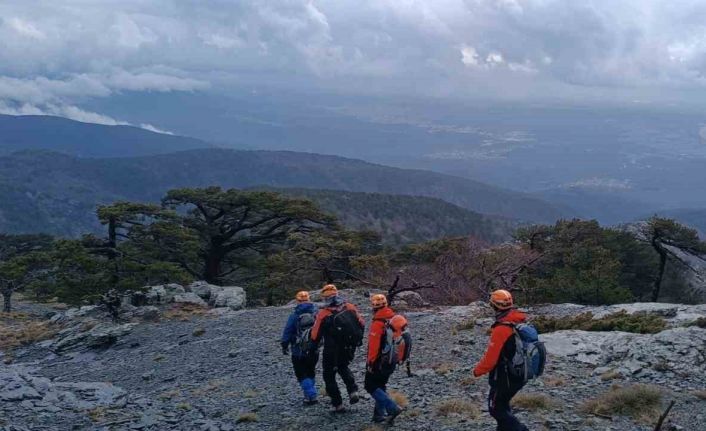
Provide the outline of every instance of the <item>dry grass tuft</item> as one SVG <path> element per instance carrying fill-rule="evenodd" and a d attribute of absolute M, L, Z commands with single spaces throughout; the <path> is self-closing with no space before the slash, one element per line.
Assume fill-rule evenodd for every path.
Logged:
<path fill-rule="evenodd" d="M 660 408 L 662 396 L 661 390 L 658 387 L 638 384 L 622 387 L 616 387 L 594 399 L 586 401 L 581 407 L 582 412 L 602 416 L 619 415 L 624 416 L 628 416 L 638 421 L 643 422 L 652 421 L 661 414 Z"/>
<path fill-rule="evenodd" d="M 548 387 L 562 387 L 566 385 L 566 381 L 565 378 L 561 377 L 548 377 L 543 379 L 544 384 Z"/>
<path fill-rule="evenodd" d="M 390 390 L 388 394 L 391 399 L 400 407 L 405 408 L 409 405 L 409 401 L 407 396 L 403 393 L 399 391 L 395 390 Z"/>
<path fill-rule="evenodd" d="M 209 314 L 209 308 L 193 304 L 182 303 L 180 304 L 176 304 L 162 314 L 162 318 L 166 320 L 170 320 L 189 321 L 196 317 L 201 317 Z"/>
<path fill-rule="evenodd" d="M 247 412 L 239 415 L 237 419 L 236 418 L 236 423 L 248 423 L 256 422 L 260 421 L 258 415 L 254 412 Z"/>
<path fill-rule="evenodd" d="M 534 393 L 520 393 L 514 397 L 511 403 L 513 407 L 531 411 L 552 409 L 558 405 L 557 401 L 546 395 Z"/>
<path fill-rule="evenodd" d="M 706 401 L 706 390 L 699 390 L 693 392 L 693 395 L 698 398 Z"/>
<path fill-rule="evenodd" d="M 193 410 L 192 409 L 192 405 L 189 403 L 183 402 L 182 403 L 178 403 L 175 407 L 180 410 L 187 411 Z"/>
<path fill-rule="evenodd" d="M 468 400 L 459 398 L 449 398 L 439 403 L 436 407 L 437 413 L 441 416 L 446 416 L 459 415 L 470 419 L 474 419 L 480 416 L 480 409 L 474 404 Z"/>
<path fill-rule="evenodd" d="M 97 407 L 95 408 L 87 411 L 87 414 L 93 423 L 100 422 L 105 418 L 106 413 L 106 409 L 103 407 Z"/>
<path fill-rule="evenodd" d="M 474 319 L 468 319 L 461 322 L 454 327 L 454 328 L 458 333 L 458 331 L 462 331 L 473 330 L 476 326 L 476 320 Z"/>
<path fill-rule="evenodd" d="M 457 367 L 454 363 L 445 362 L 435 365 L 433 368 L 436 373 L 442 375 L 447 375 Z"/>
<path fill-rule="evenodd" d="M 176 397 L 178 397 L 182 395 L 181 391 L 177 389 L 173 389 L 164 392 L 158 395 L 158 399 L 165 401 L 170 400 Z"/>
<path fill-rule="evenodd" d="M 603 381 L 608 381 L 622 378 L 622 375 L 616 370 L 610 370 L 600 375 L 600 380 Z"/>
<path fill-rule="evenodd" d="M 216 391 L 220 391 L 221 387 L 225 385 L 225 381 L 220 379 L 216 379 L 210 381 L 205 385 L 199 388 L 197 388 L 191 391 L 192 395 L 199 396 L 203 396 Z"/>
<path fill-rule="evenodd" d="M 10 351 L 17 347 L 27 345 L 52 338 L 58 333 L 61 327 L 46 321 L 40 321 L 20 319 L 18 320 L 14 319 L 9 323 L 5 323 L 5 316 L 4 312 L 0 322 L 0 350 Z"/>

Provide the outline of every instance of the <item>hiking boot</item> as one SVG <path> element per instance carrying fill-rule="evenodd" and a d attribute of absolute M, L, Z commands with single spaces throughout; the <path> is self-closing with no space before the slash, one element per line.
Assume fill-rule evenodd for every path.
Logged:
<path fill-rule="evenodd" d="M 374 423 L 382 423 L 386 421 L 386 420 L 385 416 L 381 416 L 376 414 L 373 414 L 372 421 Z"/>
<path fill-rule="evenodd" d="M 303 401 L 303 405 L 306 406 L 312 406 L 318 404 L 318 400 L 315 398 L 311 398 L 313 399 L 304 399 Z"/>
<path fill-rule="evenodd" d="M 334 406 L 332 410 L 330 412 L 333 414 L 338 414 L 345 413 L 346 411 L 345 407 L 342 405 L 338 405 L 340 406 Z"/>
<path fill-rule="evenodd" d="M 404 409 L 398 407 L 396 410 L 392 411 L 388 411 L 387 422 L 388 425 L 393 425 L 394 423 L 395 418 L 405 411 L 404 410 Z"/>
<path fill-rule="evenodd" d="M 357 392 L 353 392 L 349 394 L 349 396 L 350 404 L 352 405 L 358 403 L 360 400 L 360 398 Z"/>

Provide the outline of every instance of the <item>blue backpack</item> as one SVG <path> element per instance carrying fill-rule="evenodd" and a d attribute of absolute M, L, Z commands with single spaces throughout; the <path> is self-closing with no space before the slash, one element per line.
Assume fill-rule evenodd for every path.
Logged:
<path fill-rule="evenodd" d="M 546 360 L 546 349 L 543 342 L 539 341 L 538 331 L 532 324 L 524 323 L 516 325 L 511 323 L 501 322 L 499 324 L 511 327 L 514 333 L 515 349 L 515 355 L 507 360 L 507 368 L 509 375 L 525 383 L 530 379 L 534 379 L 542 375 L 544 371 Z"/>

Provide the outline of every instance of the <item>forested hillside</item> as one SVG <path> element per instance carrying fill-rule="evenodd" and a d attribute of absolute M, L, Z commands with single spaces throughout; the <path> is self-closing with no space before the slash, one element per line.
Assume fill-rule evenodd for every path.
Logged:
<path fill-rule="evenodd" d="M 181 187 L 203 187 L 215 185 L 240 188 L 263 186 L 274 187 L 299 187 L 434 197 L 473 211 L 527 221 L 549 222 L 571 215 L 571 211 L 555 207 L 539 199 L 465 179 L 426 171 L 400 169 L 332 156 L 290 152 L 244 151 L 216 149 L 205 149 L 145 157 L 105 159 L 78 158 L 46 151 L 23 152 L 0 157 L 0 196 L 4 197 L 0 213 L 0 230 L 8 232 L 44 232 L 62 235 L 73 235 L 97 229 L 98 225 L 93 217 L 93 210 L 97 205 L 122 200 L 156 202 L 168 190 Z"/>
<path fill-rule="evenodd" d="M 318 204 L 320 208 L 335 215 L 346 227 L 356 230 L 370 229 L 380 233 L 384 242 L 388 244 L 397 245 L 422 242 L 446 237 L 471 236 L 490 242 L 500 242 L 510 239 L 517 223 L 508 219 L 483 215 L 434 198 L 331 190 L 303 189 L 278 189 L 281 193 L 309 198 Z"/>

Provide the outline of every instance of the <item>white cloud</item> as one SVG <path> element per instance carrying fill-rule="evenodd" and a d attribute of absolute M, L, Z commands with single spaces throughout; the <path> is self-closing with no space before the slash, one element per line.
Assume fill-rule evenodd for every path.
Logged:
<path fill-rule="evenodd" d="M 706 3 L 700 0 L 624 0 L 620 2 L 547 0 L 339 0 L 287 0 L 226 2 L 217 0 L 104 0 L 100 2 L 81 0 L 3 0 L 0 9 L 0 99 L 12 104 L 80 106 L 86 98 L 109 97 L 121 92 L 227 91 L 232 84 L 252 88 L 274 86 L 356 93 L 473 96 L 537 97 L 547 94 L 574 97 L 597 94 L 596 88 L 605 89 L 606 97 L 615 97 L 616 89 L 633 92 L 626 100 L 638 99 L 644 88 L 654 94 L 706 87 L 706 38 L 703 31 Z"/>

